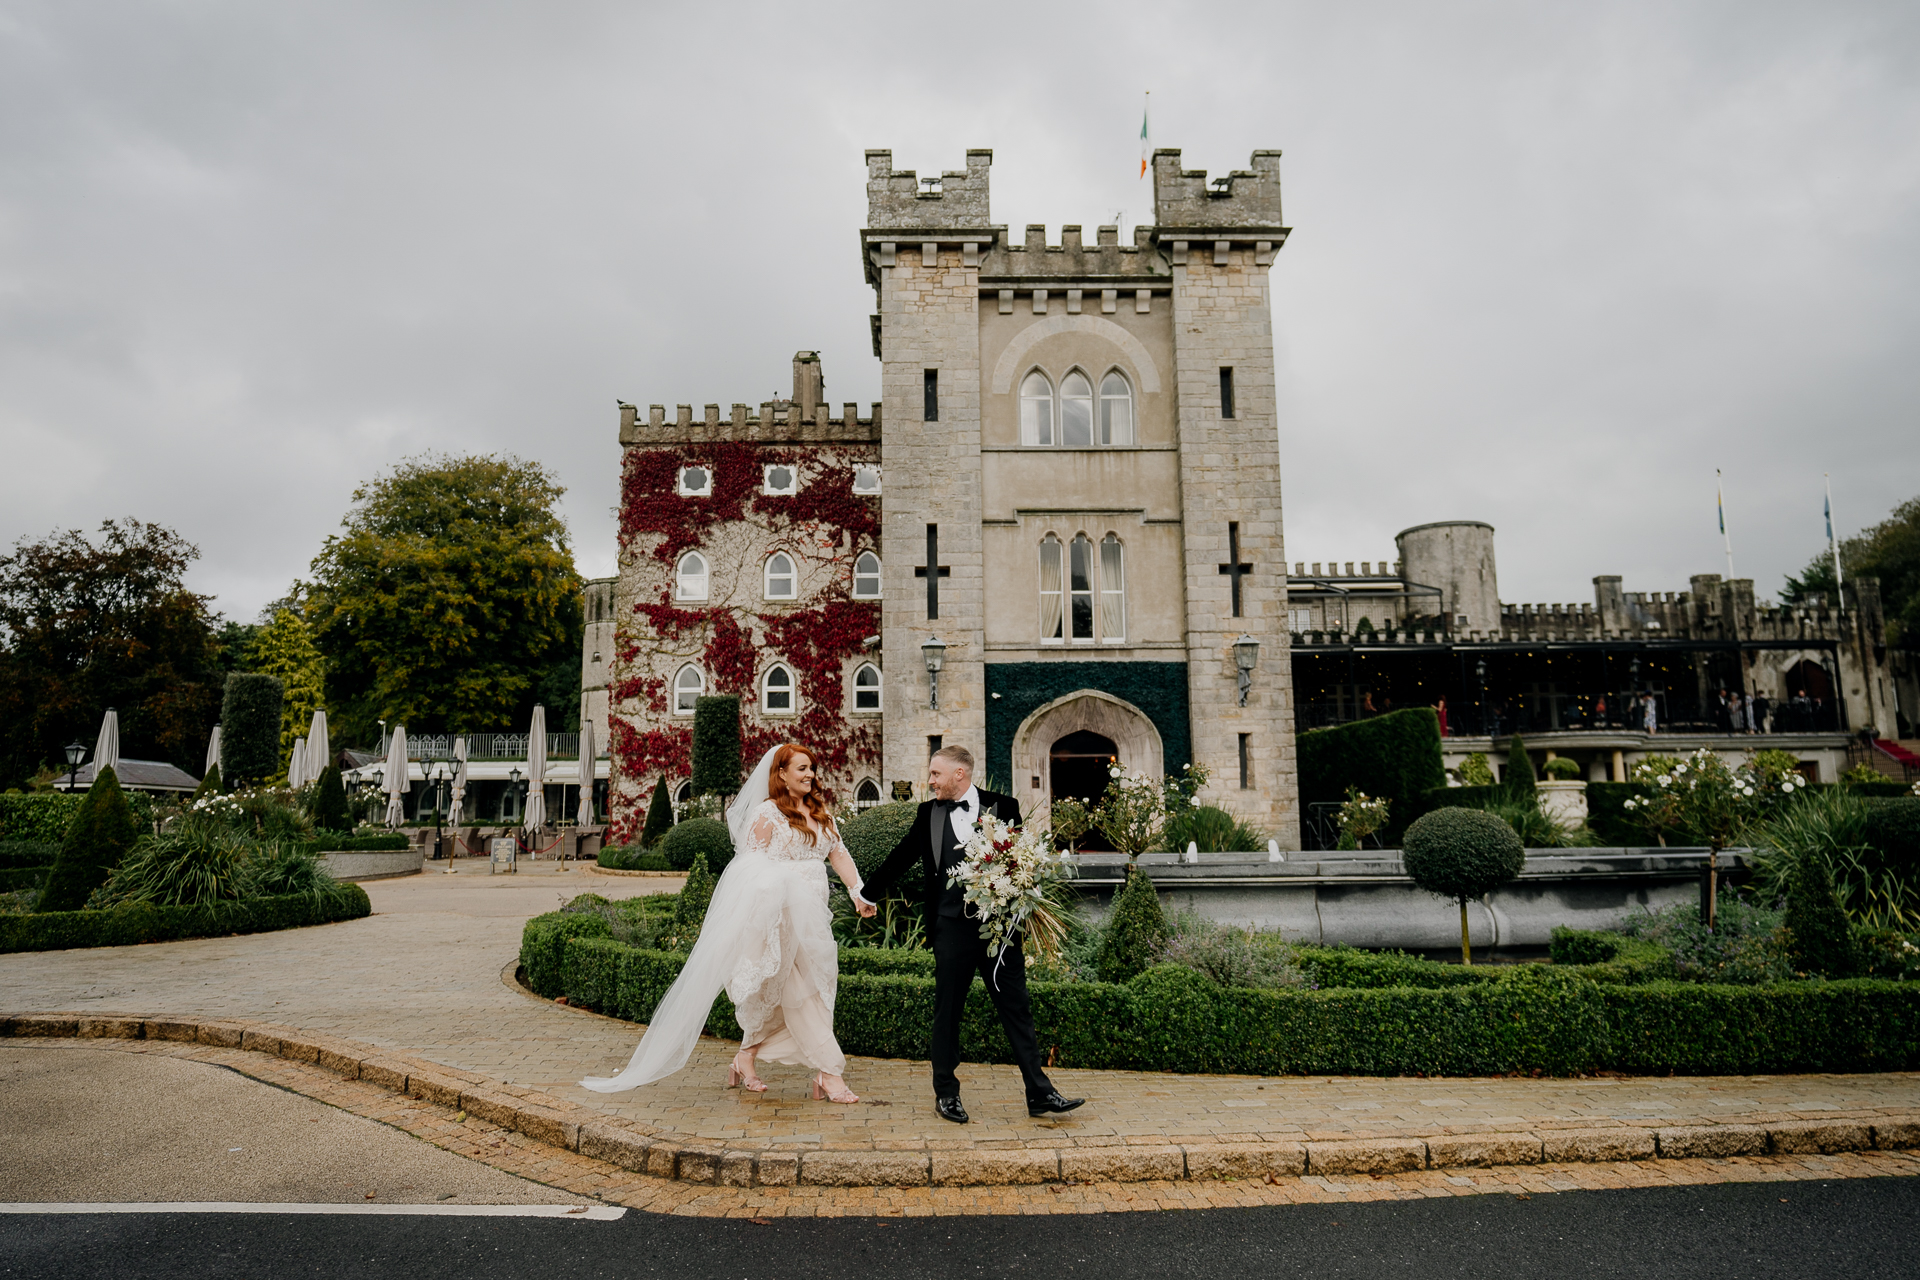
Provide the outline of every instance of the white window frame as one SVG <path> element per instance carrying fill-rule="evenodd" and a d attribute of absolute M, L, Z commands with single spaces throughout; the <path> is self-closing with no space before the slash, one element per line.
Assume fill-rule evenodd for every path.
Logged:
<path fill-rule="evenodd" d="M 1063 624 L 1064 637 L 1069 644 L 1090 645 L 1097 641 L 1098 595 L 1098 545 L 1083 531 L 1079 531 L 1063 544 L 1065 555 L 1063 582 L 1063 602 L 1066 608 Z M 1073 551 L 1085 544 L 1087 560 L 1087 591 L 1077 591 L 1073 585 Z M 1084 637 L 1075 635 L 1073 610 L 1076 597 L 1085 597 L 1089 612 L 1088 634 Z"/>
<path fill-rule="evenodd" d="M 763 465 L 763 477 L 762 494 L 770 496 L 793 496 L 797 494 L 800 486 L 799 467 L 795 464 L 768 463 Z M 789 474 L 790 482 L 787 488 L 775 488 L 771 474 L 776 470 L 785 470 Z"/>
<path fill-rule="evenodd" d="M 1131 380 L 1121 368 L 1115 366 L 1102 375 L 1096 393 L 1095 403 L 1096 421 L 1095 429 L 1096 443 L 1103 447 L 1129 447 L 1137 442 L 1137 421 Z M 1126 441 L 1111 439 L 1111 427 L 1107 410 L 1108 403 L 1122 401 L 1127 405 L 1128 428 Z M 1106 387 L 1108 380 L 1118 378 L 1124 390 L 1121 395 L 1108 395 Z"/>
<path fill-rule="evenodd" d="M 853 466 L 852 493 L 861 496 L 881 496 L 883 489 L 883 479 L 880 465 L 874 463 L 860 463 Z M 872 486 L 863 488 L 861 482 L 862 474 L 870 474 L 872 478 Z"/>
<path fill-rule="evenodd" d="M 695 462 L 682 464 L 677 473 L 677 491 L 680 496 L 712 496 L 715 469 L 706 464 Z M 688 471 L 698 469 L 705 475 L 705 486 L 698 488 L 690 487 L 688 480 Z"/>
<path fill-rule="evenodd" d="M 777 662 L 770 665 L 762 675 L 760 681 L 760 703 L 762 714 L 770 716 L 790 717 L 798 714 L 798 692 L 797 679 L 791 667 L 784 663 Z M 787 684 L 776 692 L 785 693 L 788 704 L 785 708 L 773 705 L 771 698 L 776 691 L 773 684 L 773 678 L 777 673 L 786 676 Z"/>
<path fill-rule="evenodd" d="M 857 667 L 853 675 L 852 684 L 854 695 L 851 709 L 857 714 L 880 714 L 884 708 L 884 677 L 878 666 L 870 662 L 864 662 Z M 860 695 L 868 689 L 872 692 L 875 704 L 869 707 L 860 705 Z M 861 677 L 868 672 L 872 672 L 873 682 L 871 686 L 862 686 Z"/>
<path fill-rule="evenodd" d="M 703 601 L 711 597 L 711 566 L 703 554 L 696 550 L 689 550 L 682 555 L 676 565 L 676 600 Z M 697 573 L 689 572 L 687 566 L 689 560 L 697 560 L 700 566 Z M 697 581 L 697 593 L 689 588 L 689 584 Z"/>
<path fill-rule="evenodd" d="M 1049 531 L 1040 540 L 1037 559 L 1041 629 L 1040 644 L 1045 645 L 1064 645 L 1067 627 L 1066 617 L 1067 599 L 1066 588 L 1067 572 L 1067 556 L 1066 545 L 1055 532 Z M 1059 635 L 1047 635 L 1045 625 L 1048 595 L 1054 597 L 1059 608 L 1058 621 Z M 1050 592 L 1046 587 L 1047 577 L 1046 562 L 1050 547 L 1056 559 L 1058 587 Z"/>
<path fill-rule="evenodd" d="M 1099 542 L 1094 544 L 1096 576 L 1096 633 L 1099 643 L 1121 645 L 1126 643 L 1127 617 L 1126 585 L 1126 543 L 1116 533 L 1109 531 Z M 1119 582 L 1117 586 L 1110 584 L 1105 553 L 1106 544 L 1110 541 L 1117 547 L 1119 564 L 1118 571 Z M 1120 625 L 1119 634 L 1108 634 L 1106 627 L 1108 597 L 1117 597 Z"/>
<path fill-rule="evenodd" d="M 771 553 L 763 563 L 763 599 L 770 601 L 791 601 L 798 598 L 799 578 L 797 558 L 790 552 L 782 550 Z M 786 594 L 776 594 L 773 587 L 775 561 L 785 558 L 790 572 L 783 575 L 791 585 Z"/>
<path fill-rule="evenodd" d="M 1054 447 L 1059 437 L 1057 405 L 1055 401 L 1055 384 L 1045 371 L 1036 366 L 1030 369 L 1022 377 L 1018 392 L 1021 444 L 1031 447 Z M 1041 425 L 1028 422 L 1027 406 L 1030 401 L 1044 406 L 1047 417 L 1045 439 L 1041 438 Z M 1037 376 L 1046 387 L 1045 395 L 1029 395 L 1028 382 Z"/>
<path fill-rule="evenodd" d="M 863 551 L 856 556 L 852 576 L 852 598 L 863 600 L 881 600 L 883 593 L 883 564 L 876 552 Z M 872 567 L 870 572 L 862 572 L 862 563 L 871 559 Z M 872 591 L 862 591 L 862 581 L 871 581 Z"/>
<path fill-rule="evenodd" d="M 704 671 L 696 664 L 688 663 L 682 665 L 674 674 L 670 688 L 672 714 L 679 716 L 692 716 L 695 712 L 694 702 L 708 691 Z M 681 703 L 681 695 L 683 691 L 682 677 L 691 672 L 697 680 L 697 686 L 692 689 L 692 696 L 683 710 Z"/>
<path fill-rule="evenodd" d="M 1099 399 L 1095 383 L 1082 367 L 1074 366 L 1064 374 L 1056 388 L 1056 437 L 1060 448 L 1080 449 L 1096 447 L 1098 433 L 1098 411 Z M 1067 425 L 1067 386 L 1076 376 L 1087 385 L 1086 397 L 1075 396 L 1071 399 L 1076 403 L 1084 402 L 1087 410 L 1087 441 L 1083 444 L 1075 445 L 1066 443 Z"/>

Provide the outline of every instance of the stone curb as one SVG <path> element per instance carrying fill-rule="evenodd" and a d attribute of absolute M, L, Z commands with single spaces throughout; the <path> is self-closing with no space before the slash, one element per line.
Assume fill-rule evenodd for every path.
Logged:
<path fill-rule="evenodd" d="M 646 1175 L 701 1184 L 740 1187 L 833 1186 L 837 1187 L 1026 1185 L 1055 1182 L 1216 1180 L 1324 1175 L 1385 1175 L 1426 1169 L 1844 1152 L 1920 1148 L 1920 1114 L 1892 1114 L 1873 1118 L 1579 1129 L 1296 1142 L 1123 1144 L 1052 1149 L 894 1150 L 739 1150 L 677 1139 L 637 1123 L 468 1072 L 336 1037 L 248 1021 L 57 1014 L 0 1015 L 0 1037 L 155 1040 L 237 1049 L 316 1065 L 342 1076 L 457 1110 L 538 1141 Z"/>

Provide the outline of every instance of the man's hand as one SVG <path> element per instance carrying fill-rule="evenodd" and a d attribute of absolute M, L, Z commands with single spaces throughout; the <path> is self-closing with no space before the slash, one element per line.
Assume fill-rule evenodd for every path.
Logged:
<path fill-rule="evenodd" d="M 863 918 L 871 918 L 877 914 L 877 907 L 871 903 L 863 901 L 856 902 L 856 909 L 859 915 Z"/>

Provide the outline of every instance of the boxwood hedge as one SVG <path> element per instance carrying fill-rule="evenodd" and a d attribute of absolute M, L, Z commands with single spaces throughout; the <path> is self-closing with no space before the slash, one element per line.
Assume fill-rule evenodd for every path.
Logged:
<path fill-rule="evenodd" d="M 1574 968 L 1522 965 L 1478 970 L 1331 948 L 1301 948 L 1302 962 L 1320 978 L 1353 984 L 1317 989 L 1223 989 L 1194 971 L 1158 966 L 1125 983 L 1035 983 L 1030 986 L 1036 1031 L 1058 1065 L 1073 1067 L 1260 1074 L 1463 1075 L 1532 1070 L 1560 1074 L 1607 1069 L 1698 1074 L 1920 1068 L 1920 984 L 1859 980 L 1736 987 L 1670 983 L 1632 965 L 1631 947 Z M 603 921 L 588 915 L 554 913 L 528 922 L 521 958 L 533 991 L 644 1023 L 678 973 L 684 956 L 613 942 Z M 843 949 L 834 1029 L 844 1050 L 873 1057 L 924 1058 L 928 1052 L 933 988 L 930 957 L 921 952 Z M 962 1020 L 962 1055 L 971 1062 L 1007 1062 L 1011 1058 L 983 984 L 976 980 Z M 723 993 L 716 1001 L 706 1029 L 717 1037 L 738 1038 L 732 1007 Z M 1447 985 L 1415 985 L 1444 972 Z"/>
<path fill-rule="evenodd" d="M 1342 801 L 1349 786 L 1390 800 L 1389 825 L 1379 833 L 1383 846 L 1394 847 L 1409 822 L 1420 816 L 1424 793 L 1446 785 L 1437 715 L 1431 708 L 1404 709 L 1337 727 L 1308 731 L 1297 738 L 1299 788 L 1302 812 L 1309 803 Z"/>
<path fill-rule="evenodd" d="M 0 953 L 139 944 L 195 937 L 263 932 L 364 917 L 371 913 L 371 902 L 359 884 L 343 883 L 324 893 L 232 900 L 194 907 L 127 904 L 108 910 L 81 910 L 0 917 Z"/>

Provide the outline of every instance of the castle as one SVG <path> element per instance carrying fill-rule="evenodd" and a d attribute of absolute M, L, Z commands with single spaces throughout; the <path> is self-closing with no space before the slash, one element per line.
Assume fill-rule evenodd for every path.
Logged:
<path fill-rule="evenodd" d="M 1029 812 L 1058 795 L 1097 796 L 1111 759 L 1151 776 L 1204 765 L 1211 779 L 1200 797 L 1293 845 L 1298 829 L 1268 270 L 1284 242 L 1278 152 L 1255 151 L 1248 168 L 1211 181 L 1167 149 L 1153 155 L 1155 218 L 1123 245 L 1111 225 L 1086 244 L 1080 227 L 1028 226 L 1018 242 L 989 216 L 990 151 L 969 151 L 965 168 L 925 179 L 893 168 L 889 151 L 868 152 L 868 224 L 859 232 L 883 395 L 864 417 L 856 405 L 830 406 L 816 353 L 795 356 L 791 398 L 757 405 L 622 409 L 619 576 L 590 590 L 584 714 L 610 726 L 612 838 L 630 836 L 656 778 L 684 785 L 694 699 L 714 691 L 742 697 L 747 755 L 788 738 L 808 744 L 838 798 L 861 805 L 918 793 L 928 755 L 944 743 L 973 748 L 984 781 L 1015 794 Z"/>

